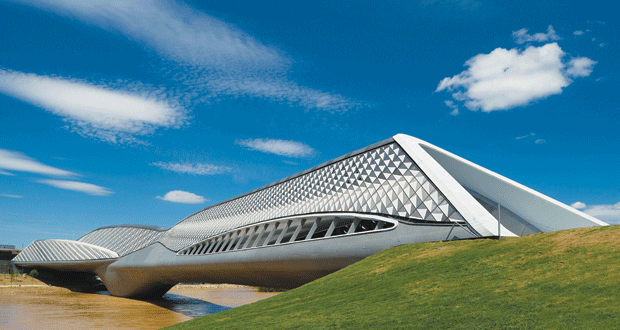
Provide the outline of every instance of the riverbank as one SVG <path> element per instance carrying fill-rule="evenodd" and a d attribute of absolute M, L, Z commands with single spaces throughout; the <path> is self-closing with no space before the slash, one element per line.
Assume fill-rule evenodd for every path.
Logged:
<path fill-rule="evenodd" d="M 275 293 L 260 293 L 253 287 L 224 284 L 181 284 L 174 287 L 161 299 L 149 301 L 135 300 L 110 296 L 108 292 L 90 293 L 80 293 L 57 287 L 49 286 L 33 278 L 16 277 L 11 283 L 9 276 L 0 275 L 0 329 L 127 329 L 158 329 L 197 317 L 216 313 L 273 296 Z"/>
<path fill-rule="evenodd" d="M 17 286 L 23 286 L 28 285 L 33 286 L 31 285 L 47 286 L 46 284 L 40 281 L 35 278 L 29 276 L 25 276 L 17 274 L 11 280 L 11 275 L 7 274 L 0 274 L 0 287 Z"/>

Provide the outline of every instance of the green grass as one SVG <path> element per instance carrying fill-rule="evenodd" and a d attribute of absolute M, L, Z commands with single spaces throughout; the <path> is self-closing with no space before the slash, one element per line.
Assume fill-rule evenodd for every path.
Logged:
<path fill-rule="evenodd" d="M 170 329 L 385 329 L 568 329 L 620 329 L 620 226 L 568 230 L 509 239 L 425 243 L 402 246 L 383 251 L 330 275 L 298 288 L 258 302 L 174 325 Z"/>
<path fill-rule="evenodd" d="M 258 292 L 284 292 L 289 290 L 287 289 L 275 288 L 265 287 L 256 287 Z"/>

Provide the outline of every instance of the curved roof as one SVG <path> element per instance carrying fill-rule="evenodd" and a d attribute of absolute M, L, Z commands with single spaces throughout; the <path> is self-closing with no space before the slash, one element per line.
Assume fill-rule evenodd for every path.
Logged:
<path fill-rule="evenodd" d="M 68 240 L 52 239 L 46 240 L 37 240 L 32 243 L 17 256 L 12 261 L 20 263 L 37 262 L 75 261 L 110 259 L 115 259 L 119 257 L 117 253 L 108 249 L 87 243 Z"/>
<path fill-rule="evenodd" d="M 163 234 L 160 242 L 172 250 L 178 250 L 193 243 L 235 228 L 278 218 L 297 215 L 333 212 L 353 212 L 389 216 L 411 221 L 427 221 L 438 222 L 463 221 L 463 217 L 401 146 L 392 139 L 388 139 L 298 174 L 227 201 L 211 206 L 186 218 Z"/>
<path fill-rule="evenodd" d="M 114 251 L 121 256 L 125 255 L 143 248 L 155 242 L 165 233 L 166 229 L 161 227 L 133 225 L 119 225 L 100 228 L 90 232 L 77 240 L 80 242 L 88 243 Z"/>

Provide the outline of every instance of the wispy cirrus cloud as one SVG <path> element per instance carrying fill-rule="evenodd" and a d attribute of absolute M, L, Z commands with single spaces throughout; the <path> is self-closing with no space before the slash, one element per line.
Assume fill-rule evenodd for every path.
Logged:
<path fill-rule="evenodd" d="M 186 122 L 186 112 L 174 99 L 167 98 L 159 92 L 131 87 L 135 90 L 114 89 L 107 86 L 96 85 L 83 81 L 4 70 L 0 69 L 0 92 L 42 108 L 61 117 L 70 125 L 71 129 L 84 136 L 94 137 L 110 143 L 127 142 L 140 142 L 134 137 L 149 134 L 160 128 L 178 128 Z"/>
<path fill-rule="evenodd" d="M 514 139 L 519 140 L 523 139 L 533 136 L 535 136 L 535 133 L 531 132 L 533 133 L 529 133 L 529 134 L 517 137 Z"/>
<path fill-rule="evenodd" d="M 155 198 L 171 202 L 189 204 L 201 204 L 207 201 L 204 197 L 190 192 L 182 191 L 178 190 L 174 190 L 167 193 L 163 196 L 158 196 Z"/>
<path fill-rule="evenodd" d="M 202 163 L 183 163 L 161 162 L 162 161 L 151 163 L 151 165 L 156 166 L 163 169 L 173 171 L 179 173 L 201 175 L 209 175 L 220 174 L 232 171 L 231 167 Z"/>
<path fill-rule="evenodd" d="M 0 175 L 10 176 L 14 176 L 14 174 L 12 173 L 1 170 L 0 171 Z"/>
<path fill-rule="evenodd" d="M 267 98 L 276 101 L 288 103 L 292 105 L 298 105 L 310 109 L 315 109 L 329 111 L 335 113 L 341 113 L 354 108 L 367 105 L 362 102 L 351 100 L 339 94 L 325 92 L 301 86 L 294 82 L 279 76 L 271 76 L 267 75 L 254 77 L 246 77 L 239 75 L 233 78 L 221 77 L 221 79 L 213 80 L 206 75 L 203 75 L 195 81 L 202 81 L 209 91 L 219 93 L 236 96 L 247 96 L 261 98 Z"/>
<path fill-rule="evenodd" d="M 564 60 L 566 53 L 554 42 L 539 47 L 529 46 L 524 49 L 515 48 L 510 50 L 498 48 L 487 54 L 478 54 L 465 62 L 466 70 L 455 76 L 442 79 L 436 88 L 436 92 L 445 91 L 452 92 L 452 97 L 455 101 L 464 102 L 465 107 L 473 111 L 481 110 L 485 112 L 510 109 L 520 106 L 525 106 L 535 101 L 557 94 L 561 94 L 564 88 L 572 83 L 572 78 L 588 76 L 597 62 L 585 57 L 573 58 L 568 61 Z"/>
<path fill-rule="evenodd" d="M 590 215 L 598 219 L 606 222 L 612 224 L 620 224 L 620 202 L 613 204 L 607 204 L 591 205 L 589 206 L 584 203 L 578 201 L 572 204 L 571 207 L 578 209 L 585 213 Z"/>
<path fill-rule="evenodd" d="M 200 12 L 187 4 L 171 1 L 146 0 L 137 2 L 133 1 L 124 1 L 104 0 L 93 2 L 86 2 L 79 0 L 14 0 L 14 2 L 26 4 L 74 18 L 110 31 L 119 32 L 132 39 L 150 46 L 158 52 L 175 61 L 190 65 L 198 65 L 210 67 L 224 67 L 262 70 L 266 67 L 275 68 L 281 67 L 289 62 L 277 49 L 263 45 L 262 43 L 233 25 L 209 15 Z"/>
<path fill-rule="evenodd" d="M 195 9 L 186 4 L 175 2 L 148 0 L 138 2 L 108 0 L 93 2 L 86 2 L 79 0 L 13 0 L 19 3 L 25 4 L 71 17 L 107 30 L 118 32 L 153 49 L 164 58 L 179 63 L 174 69 L 177 80 L 180 76 L 184 84 L 195 94 L 219 96 L 223 95 L 261 97 L 314 109 L 338 112 L 357 107 L 360 103 L 349 100 L 341 95 L 329 93 L 298 85 L 286 76 L 293 62 L 278 48 L 265 45 L 255 38 L 233 25 Z"/>
<path fill-rule="evenodd" d="M 15 171 L 32 173 L 46 175 L 67 177 L 68 176 L 79 176 L 78 174 L 51 166 L 42 163 L 20 152 L 3 149 L 0 149 L 0 174 L 5 175 L 13 175 L 15 174 L 5 171 Z"/>
<path fill-rule="evenodd" d="M 95 196 L 107 196 L 114 193 L 113 191 L 107 188 L 92 184 L 81 182 L 75 181 L 63 180 L 43 179 L 45 180 L 38 180 L 37 182 L 49 185 L 57 188 L 62 189 L 80 192 Z"/>
<path fill-rule="evenodd" d="M 15 198 L 22 198 L 24 197 L 20 195 L 16 195 L 8 194 L 0 193 L 0 197 Z"/>
<path fill-rule="evenodd" d="M 528 135 L 519 136 L 514 139 L 518 140 L 521 140 L 529 138 L 535 136 L 536 134 L 532 132 L 533 133 L 526 134 Z M 542 144 L 546 143 L 546 140 L 542 139 L 539 138 L 539 139 L 534 140 L 534 143 L 537 144 Z"/>
<path fill-rule="evenodd" d="M 249 149 L 283 156 L 296 158 L 313 156 L 316 152 L 316 150 L 309 146 L 301 142 L 296 141 L 273 139 L 264 139 L 259 138 L 255 139 L 237 140 L 235 143 Z"/>

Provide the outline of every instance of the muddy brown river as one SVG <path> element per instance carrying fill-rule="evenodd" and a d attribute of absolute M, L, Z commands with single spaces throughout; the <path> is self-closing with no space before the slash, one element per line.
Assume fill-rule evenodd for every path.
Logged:
<path fill-rule="evenodd" d="M 110 296 L 106 291 L 92 294 L 72 292 L 61 288 L 42 286 L 6 288 L 0 286 L 0 329 L 157 329 L 193 318 L 223 311 L 270 297 L 277 293 L 259 293 L 252 287 L 225 285 L 210 285 L 184 286 L 175 287 L 166 294 L 163 299 L 148 301 L 135 300 Z"/>

